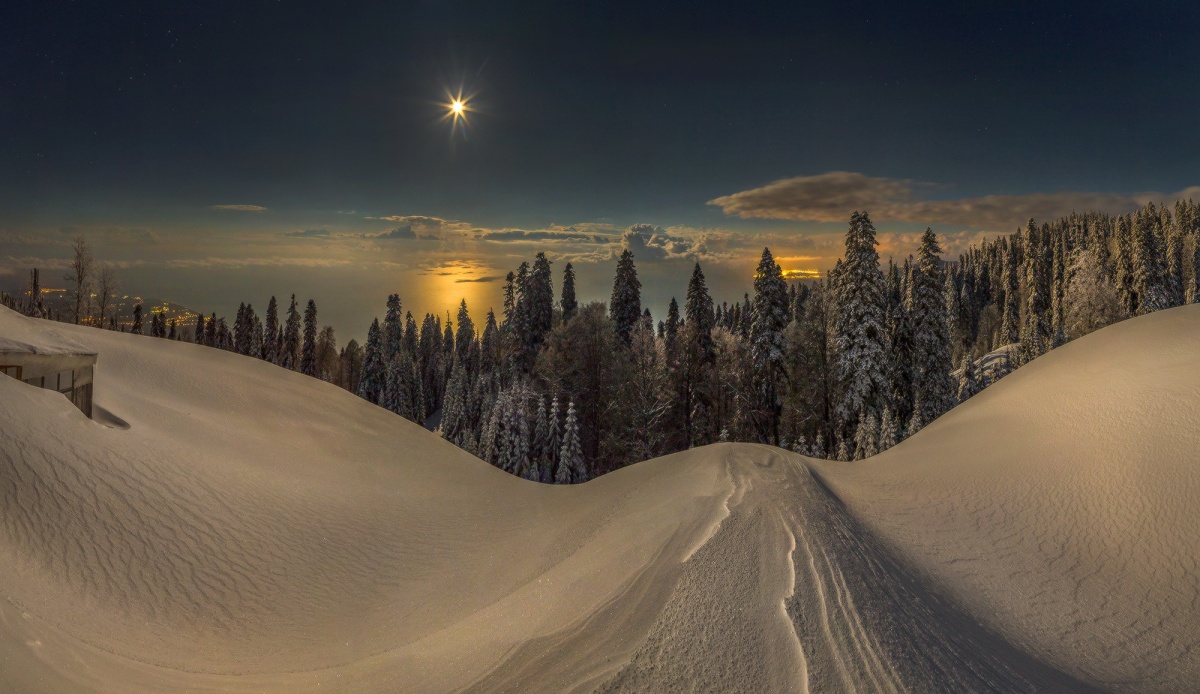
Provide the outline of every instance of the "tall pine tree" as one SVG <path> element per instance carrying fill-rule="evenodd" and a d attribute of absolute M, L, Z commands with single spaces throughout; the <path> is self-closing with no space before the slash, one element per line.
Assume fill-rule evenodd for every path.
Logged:
<path fill-rule="evenodd" d="M 633 253 L 628 249 L 624 249 L 619 259 L 609 307 L 610 318 L 613 322 L 619 341 L 627 348 L 630 344 L 632 331 L 641 316 L 640 284 L 634 263 Z"/>
<path fill-rule="evenodd" d="M 780 266 L 775 262 L 769 249 L 764 248 L 755 276 L 750 333 L 750 352 L 752 363 L 751 381 L 754 388 L 752 410 L 760 441 L 777 445 L 779 441 L 779 423 L 782 410 L 782 394 L 786 385 L 787 375 L 785 355 L 787 350 L 784 333 L 789 321 L 789 302 L 786 283 Z"/>
<path fill-rule="evenodd" d="M 890 405 L 891 371 L 885 313 L 887 304 L 886 284 L 880 268 L 875 229 L 867 213 L 852 213 L 846 240 L 845 258 L 836 279 L 836 310 L 835 333 L 837 337 L 837 380 L 840 395 L 836 411 L 841 442 L 854 441 L 860 418 L 873 413 L 877 417 Z"/>
<path fill-rule="evenodd" d="M 315 377 L 319 375 L 318 369 L 316 343 L 317 329 L 317 308 L 314 300 L 309 299 L 304 313 L 303 336 L 300 364 L 300 371 L 306 375 Z"/>
<path fill-rule="evenodd" d="M 575 314 L 578 309 L 578 303 L 576 298 L 575 277 L 575 273 L 572 264 L 568 262 L 565 267 L 561 295 L 560 306 L 562 313 L 562 321 L 567 321 Z"/>
<path fill-rule="evenodd" d="M 955 386 L 950 373 L 953 369 L 950 350 L 949 318 L 943 292 L 944 278 L 940 256 L 941 250 L 936 235 L 928 228 L 922 236 L 916 265 L 913 270 L 911 311 L 914 343 L 914 401 L 920 409 L 920 422 L 927 425 L 954 405 Z"/>

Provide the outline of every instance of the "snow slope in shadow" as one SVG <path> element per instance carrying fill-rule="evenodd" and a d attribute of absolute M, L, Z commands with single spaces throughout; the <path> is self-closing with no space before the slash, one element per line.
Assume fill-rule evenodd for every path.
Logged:
<path fill-rule="evenodd" d="M 1029 364 L 883 456 L 857 464 L 815 461 L 764 446 L 721 444 L 648 461 L 576 487 L 543 486 L 510 477 L 412 424 L 331 386 L 252 359 L 193 345 L 54 324 L 64 335 L 98 350 L 95 401 L 129 428 L 110 428 L 86 419 L 59 395 L 0 378 L 0 688 L 18 691 L 788 691 L 953 689 L 957 691 L 1180 690 L 1199 676 L 1195 547 L 1200 545 L 1195 454 L 1200 396 L 1200 311 L 1187 306 L 1112 326 Z M 27 320 L 0 309 L 0 325 Z"/>

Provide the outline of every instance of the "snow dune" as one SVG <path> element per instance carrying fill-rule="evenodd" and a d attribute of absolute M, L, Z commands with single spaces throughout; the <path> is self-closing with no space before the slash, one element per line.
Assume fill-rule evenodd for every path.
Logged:
<path fill-rule="evenodd" d="M 419 428 L 334 387 L 248 358 L 193 345 L 33 321 L 0 308 L 0 334 L 50 329 L 98 351 L 93 422 L 60 395 L 0 377 L 0 690 L 21 692 L 410 691 L 1181 691 L 1200 681 L 1200 464 L 1200 306 L 1165 311 L 1107 328 L 1034 361 L 885 454 L 858 464 L 815 461 L 765 446 L 721 444 L 648 461 L 576 487 L 542 486 L 508 476 Z"/>

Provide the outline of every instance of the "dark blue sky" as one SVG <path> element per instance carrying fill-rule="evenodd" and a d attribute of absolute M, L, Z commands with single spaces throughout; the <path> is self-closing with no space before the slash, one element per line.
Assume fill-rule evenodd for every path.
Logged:
<path fill-rule="evenodd" d="M 1200 162 L 1200 7 L 1193 3 L 998 3 L 944 4 L 917 9 L 900 5 L 775 3 L 757 8 L 739 3 L 449 2 L 381 3 L 375 8 L 337 3 L 46 3 L 9 5 L 0 24 L 0 135 L 4 156 L 0 205 L 16 215 L 44 206 L 119 209 L 126 205 L 173 209 L 237 199 L 271 207 L 321 207 L 389 212 L 400 210 L 515 224 L 676 213 L 681 222 L 701 222 L 708 199 L 780 178 L 836 170 L 951 183 L 960 194 L 1019 193 L 1036 190 L 1175 190 L 1190 184 Z M 435 102 L 459 83 L 479 94 L 468 140 L 451 145 Z"/>
<path fill-rule="evenodd" d="M 131 267 L 205 255 L 227 264 L 241 256 L 288 265 L 353 254 L 297 245 L 294 234 L 308 231 L 307 242 L 389 231 L 414 216 L 456 222 L 426 231 L 440 246 L 372 253 L 422 261 L 471 257 L 483 279 L 538 250 L 480 241 L 485 230 L 588 228 L 608 233 L 620 248 L 622 230 L 638 222 L 676 230 L 665 259 L 754 259 L 759 241 L 726 242 L 722 253 L 696 243 L 700 230 L 767 236 L 805 262 L 824 267 L 837 252 L 811 236 L 843 229 L 850 204 L 871 208 L 882 232 L 906 233 L 929 222 L 940 232 L 1007 229 L 1009 218 L 963 216 L 975 203 L 925 219 L 893 206 L 913 198 L 952 201 L 999 194 L 1022 215 L 1060 213 L 1095 201 L 1119 209 L 1140 192 L 1166 197 L 1200 182 L 1200 4 L 1183 2 L 893 3 L 605 3 L 392 2 L 379 4 L 267 2 L 7 2 L 0 11 L 0 235 L 0 271 L 15 275 L 21 263 L 51 263 L 74 232 L 94 233 L 107 257 Z M 453 137 L 442 115 L 446 88 L 475 92 L 466 136 Z M 709 201 L 795 177 L 813 177 L 734 205 Z M 1064 197 L 1023 208 L 1024 195 L 1102 192 L 1110 198 Z M 211 290 L 198 279 L 171 287 L 198 302 Z M 577 248 L 556 257 L 597 262 L 612 255 Z M 255 205 L 258 213 L 213 209 L 220 205 Z M 812 210 L 847 192 L 830 210 Z"/>

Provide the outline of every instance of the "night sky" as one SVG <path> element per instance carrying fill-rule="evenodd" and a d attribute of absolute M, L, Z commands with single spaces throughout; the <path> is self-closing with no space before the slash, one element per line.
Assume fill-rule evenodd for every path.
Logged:
<path fill-rule="evenodd" d="M 540 250 L 579 267 L 582 298 L 607 300 L 615 254 L 633 248 L 649 305 L 659 318 L 671 294 L 682 296 L 692 261 L 703 263 L 718 300 L 740 298 L 764 244 L 797 274 L 832 266 L 850 210 L 871 210 L 885 256 L 913 252 L 915 233 L 931 224 L 951 255 L 976 239 L 1080 208 L 1124 212 L 1140 202 L 1200 194 L 1200 64 L 1200 6 L 1193 3 L 1053 3 L 869 4 L 604 3 L 559 1 L 538 3 L 395 2 L 383 4 L 219 3 L 7 3 L 0 11 L 0 284 L 17 284 L 34 264 L 57 278 L 74 235 L 85 234 L 101 260 L 118 266 L 126 289 L 232 315 L 241 300 L 264 306 L 269 294 L 312 296 L 342 338 L 359 337 L 393 291 L 415 312 L 444 311 L 466 296 L 478 320 L 499 298 L 499 277 Z M 448 93 L 469 94 L 466 128 L 446 120 Z"/>

